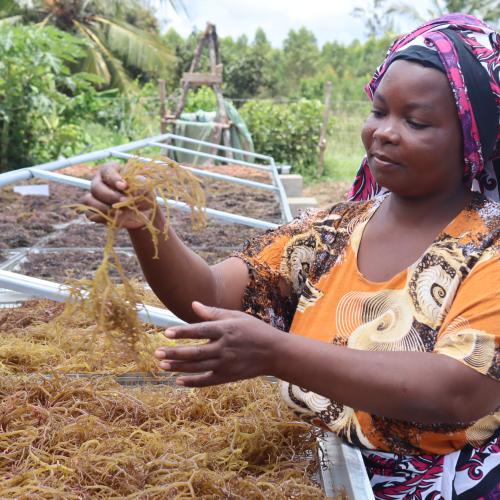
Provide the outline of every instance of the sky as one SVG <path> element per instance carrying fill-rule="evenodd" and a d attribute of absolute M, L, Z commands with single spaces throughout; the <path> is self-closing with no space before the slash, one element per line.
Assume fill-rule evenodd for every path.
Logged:
<path fill-rule="evenodd" d="M 192 30 L 193 25 L 201 32 L 209 21 L 216 25 L 219 36 L 229 36 L 236 38 L 245 33 L 251 41 L 257 28 L 263 28 L 271 44 L 276 47 L 280 47 L 290 29 L 296 30 L 304 26 L 313 32 L 320 46 L 329 41 L 336 40 L 347 44 L 355 39 L 364 39 L 365 35 L 364 22 L 360 19 L 353 17 L 351 13 L 355 6 L 363 6 L 363 0 L 354 1 L 336 0 L 191 0 L 183 0 L 189 15 L 189 20 L 183 15 L 177 15 L 173 9 L 157 0 L 157 11 L 164 28 L 172 27 L 183 36 L 187 36 Z M 398 21 L 398 27 L 402 32 L 409 29 L 414 25 L 406 21 Z M 419 8 L 424 11 L 430 0 L 419 0 Z"/>

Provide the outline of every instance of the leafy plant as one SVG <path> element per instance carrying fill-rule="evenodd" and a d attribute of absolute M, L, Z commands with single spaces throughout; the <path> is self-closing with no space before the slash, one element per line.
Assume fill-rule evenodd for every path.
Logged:
<path fill-rule="evenodd" d="M 164 76 L 174 67 L 175 58 L 160 38 L 158 32 L 157 20 L 148 8 L 139 0 L 110 1 L 96 0 L 35 0 L 28 2 L 21 0 L 9 0 L 10 8 L 0 11 L 1 23 L 12 22 L 37 23 L 37 26 L 53 25 L 60 29 L 86 40 L 85 55 L 79 63 L 78 70 L 98 75 L 105 86 L 127 88 L 131 81 L 129 73 L 139 74 L 144 73 L 154 76 Z"/>
<path fill-rule="evenodd" d="M 69 66 L 77 62 L 77 58 L 84 55 L 84 46 L 80 40 L 66 33 L 51 27 L 34 30 L 28 27 L 16 27 L 2 26 L 0 30 L 0 128 L 0 171 L 7 170 L 54 159 L 61 155 L 74 154 L 86 145 L 86 139 L 79 124 L 88 112 L 89 103 L 96 96 L 92 84 L 96 79 L 84 73 L 70 74 Z"/>
<path fill-rule="evenodd" d="M 214 92 L 211 87 L 205 86 L 201 86 L 198 90 L 191 89 L 189 90 L 184 111 L 187 112 L 195 112 L 199 110 L 207 111 L 208 112 L 216 110 L 216 97 Z"/>
<path fill-rule="evenodd" d="M 273 156 L 277 162 L 291 164 L 294 172 L 310 176 L 315 175 L 316 163 L 318 156 L 318 145 L 322 120 L 322 114 L 323 106 L 319 100 L 307 100 L 303 99 L 296 102 L 285 104 L 274 103 L 268 100 L 247 102 L 240 110 L 240 114 L 246 123 L 251 133 L 255 148 L 259 153 Z"/>

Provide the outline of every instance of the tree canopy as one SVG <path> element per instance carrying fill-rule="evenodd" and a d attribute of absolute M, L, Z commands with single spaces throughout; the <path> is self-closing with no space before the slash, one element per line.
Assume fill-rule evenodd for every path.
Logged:
<path fill-rule="evenodd" d="M 13 23 L 34 24 L 40 26 L 53 25 L 62 30 L 78 36 L 86 41 L 85 52 L 77 64 L 79 70 L 98 75 L 103 85 L 125 89 L 129 83 L 131 75 L 135 76 L 145 73 L 156 76 L 164 76 L 174 67 L 175 58 L 159 37 L 157 19 L 145 4 L 138 0 L 34 0 L 30 3 L 20 0 L 7 0 L 0 11 L 1 24 Z"/>

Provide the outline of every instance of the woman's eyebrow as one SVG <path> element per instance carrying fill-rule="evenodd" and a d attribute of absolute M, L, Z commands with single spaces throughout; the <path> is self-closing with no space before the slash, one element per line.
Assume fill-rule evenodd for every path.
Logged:
<path fill-rule="evenodd" d="M 417 109 L 421 109 L 425 111 L 431 111 L 435 110 L 435 106 L 431 104 L 424 102 L 420 102 L 414 101 L 416 102 L 410 102 L 405 105 L 403 109 L 410 111 Z M 387 103 L 387 101 L 383 94 L 377 91 L 373 97 L 373 101 L 379 100 L 385 104 Z"/>
<path fill-rule="evenodd" d="M 435 106 L 432 105 L 427 103 L 417 102 L 411 102 L 404 106 L 406 110 L 413 110 L 417 109 L 427 111 L 431 111 L 435 110 Z"/>

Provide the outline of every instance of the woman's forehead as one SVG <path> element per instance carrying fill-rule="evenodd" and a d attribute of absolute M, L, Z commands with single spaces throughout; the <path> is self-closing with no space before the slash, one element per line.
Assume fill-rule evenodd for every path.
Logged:
<path fill-rule="evenodd" d="M 405 98 L 410 100 L 413 106 L 432 106 L 437 101 L 441 101 L 444 99 L 448 102 L 454 103 L 450 85 L 445 74 L 436 69 L 423 66 L 417 63 L 403 60 L 397 60 L 389 66 L 374 94 L 374 98 L 385 100 L 395 97 L 399 99 Z"/>

